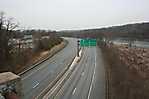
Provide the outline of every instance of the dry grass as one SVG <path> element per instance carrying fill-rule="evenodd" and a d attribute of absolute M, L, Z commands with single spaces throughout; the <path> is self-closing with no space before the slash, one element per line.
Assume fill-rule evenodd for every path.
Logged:
<path fill-rule="evenodd" d="M 50 56 L 52 56 L 61 49 L 64 48 L 67 43 L 66 41 L 61 41 L 61 39 L 59 40 L 58 38 L 57 42 L 55 41 L 56 42 L 47 43 L 47 45 L 51 45 L 49 44 L 53 45 L 49 47 L 51 48 L 48 47 L 48 49 L 46 49 L 34 52 L 33 51 L 32 49 L 28 49 L 24 50 L 21 54 L 17 55 L 17 54 L 12 55 L 13 57 L 11 61 L 10 60 L 9 65 L 4 65 L 0 66 L 0 72 L 6 72 L 8 71 L 13 72 L 17 74 L 23 71 L 31 66 L 36 63 L 41 61 L 46 58 Z M 53 39 L 51 40 L 55 40 L 57 39 Z"/>
<path fill-rule="evenodd" d="M 21 72 L 30 67 L 30 66 L 39 62 L 50 56 L 51 57 L 59 51 L 66 46 L 67 42 L 65 41 L 63 42 L 62 42 L 58 45 L 56 45 L 52 48 L 50 50 L 42 51 L 32 55 L 30 58 L 30 60 L 28 60 L 26 64 L 19 67 L 14 70 L 16 70 L 15 73 L 17 73 L 17 74 Z"/>
<path fill-rule="evenodd" d="M 149 74 L 149 49 L 145 48 L 138 48 L 123 46 L 116 46 L 116 49 L 117 47 L 120 54 L 120 58 L 122 62 L 123 61 L 129 69 L 135 69 L 140 75 L 141 76 L 145 78 L 148 78 Z"/>
<path fill-rule="evenodd" d="M 118 49 L 114 47 L 110 46 L 111 47 L 102 47 L 102 50 L 104 57 L 108 64 L 106 68 L 106 72 L 107 76 L 106 75 L 107 83 L 107 99 L 149 99 L 149 93 L 148 95 L 149 89 L 149 79 L 147 78 L 142 77 L 135 69 L 131 69 L 121 60 L 120 59 L 120 54 Z"/>

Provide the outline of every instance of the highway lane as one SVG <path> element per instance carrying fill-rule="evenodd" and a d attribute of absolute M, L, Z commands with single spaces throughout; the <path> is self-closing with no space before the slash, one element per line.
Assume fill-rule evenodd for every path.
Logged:
<path fill-rule="evenodd" d="M 104 66 L 105 68 L 104 64 L 105 66 L 102 56 L 101 49 L 99 48 L 97 48 L 97 53 L 96 64 L 97 64 L 95 72 L 95 77 L 92 90 L 91 92 L 90 99 L 99 99 L 100 96 L 100 99 L 105 99 L 106 95 L 105 97 L 106 94 L 105 87 L 106 82 L 105 84 L 105 70 Z"/>
<path fill-rule="evenodd" d="M 55 99 L 100 99 L 98 98 L 103 99 L 105 98 L 105 74 L 103 60 L 101 52 L 99 48 L 93 47 L 89 47 L 84 49 L 82 58 L 80 62 L 76 65 L 76 67 L 69 78 L 68 79 L 58 92 L 59 93 L 56 93 Z M 49 99 L 51 99 L 50 96 Z"/>
<path fill-rule="evenodd" d="M 49 83 L 55 79 L 59 73 L 63 71 L 73 59 L 76 54 L 76 49 L 77 41 L 76 39 L 68 38 L 67 39 L 69 42 L 67 46 L 62 50 L 55 55 L 53 57 L 46 61 L 41 64 L 33 69 L 29 71 L 21 76 L 22 80 L 23 88 L 23 95 L 24 93 L 23 99 L 32 99 L 34 98 L 42 92 L 49 84 Z"/>

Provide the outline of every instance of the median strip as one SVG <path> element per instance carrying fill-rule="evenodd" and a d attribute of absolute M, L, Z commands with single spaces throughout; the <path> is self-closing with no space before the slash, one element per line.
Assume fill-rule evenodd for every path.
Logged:
<path fill-rule="evenodd" d="M 61 78 L 58 79 L 53 85 L 52 87 L 51 84 L 47 87 L 51 87 L 48 89 L 50 89 L 43 97 L 43 99 L 47 99 L 49 97 L 54 97 L 57 91 L 58 93 L 59 90 L 65 82 L 70 75 L 75 65 L 76 65 L 78 61 L 78 59 L 79 61 L 82 55 L 82 50 L 80 50 L 79 55 L 80 57 L 78 57 L 76 56 L 73 61 L 72 61 L 70 65 L 63 75 L 62 74 Z M 37 99 L 39 97 L 35 98 Z"/>

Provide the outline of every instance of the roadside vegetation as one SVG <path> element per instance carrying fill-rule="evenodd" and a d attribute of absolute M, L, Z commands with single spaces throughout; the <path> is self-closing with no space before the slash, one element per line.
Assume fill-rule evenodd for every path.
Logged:
<path fill-rule="evenodd" d="M 47 56 L 48 52 L 49 51 L 55 46 L 59 44 L 63 41 L 63 39 L 57 36 L 55 31 L 53 31 L 47 30 L 49 31 L 41 30 L 20 30 L 18 29 L 19 25 L 17 21 L 13 18 L 12 17 L 10 18 L 6 17 L 5 13 L 4 12 L 0 12 L 0 72 L 10 71 L 16 73 L 18 73 L 22 71 L 29 66 L 42 59 Z"/>
<path fill-rule="evenodd" d="M 100 44 L 103 54 L 107 64 L 106 65 L 106 99 L 148 99 L 149 97 L 149 93 L 148 95 L 149 89 L 149 84 L 148 69 L 148 65 L 146 65 L 149 61 L 148 59 L 145 59 L 147 53 L 149 53 L 147 49 L 134 48 L 130 48 L 125 46 L 125 48 L 112 45 L 113 44 L 108 44 L 102 43 L 104 44 Z M 123 50 L 128 50 L 126 51 Z M 139 54 L 138 52 L 139 50 Z M 142 56 L 142 60 L 141 58 Z M 144 75 L 145 74 L 147 75 Z"/>

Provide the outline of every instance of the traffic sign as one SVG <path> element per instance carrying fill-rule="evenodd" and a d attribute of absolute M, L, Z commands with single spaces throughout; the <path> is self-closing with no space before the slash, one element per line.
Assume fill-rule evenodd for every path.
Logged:
<path fill-rule="evenodd" d="M 81 39 L 80 42 L 80 46 L 83 47 L 96 46 L 96 39 Z"/>

